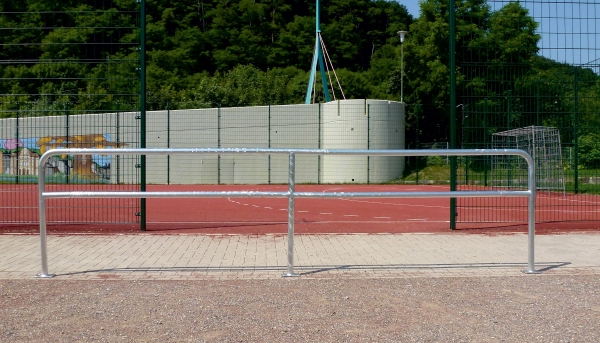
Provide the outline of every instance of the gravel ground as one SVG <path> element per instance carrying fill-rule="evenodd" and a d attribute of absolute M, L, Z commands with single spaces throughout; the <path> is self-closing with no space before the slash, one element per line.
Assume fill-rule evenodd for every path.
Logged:
<path fill-rule="evenodd" d="M 271 280 L 149 281 L 105 280 L 67 281 L 63 280 L 0 280 L 0 342 L 308 342 L 600 342 L 600 275 L 553 276 L 549 275 L 510 277 L 434 278 L 397 278 L 381 279 L 341 278 L 317 279 L 301 278 L 297 279 L 279 278 Z"/>

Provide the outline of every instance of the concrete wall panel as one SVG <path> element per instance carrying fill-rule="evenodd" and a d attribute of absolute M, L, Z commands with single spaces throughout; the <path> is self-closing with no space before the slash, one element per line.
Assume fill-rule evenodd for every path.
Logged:
<path fill-rule="evenodd" d="M 336 101 L 324 104 L 244 107 L 236 108 L 148 111 L 147 117 L 146 147 L 151 148 L 290 148 L 355 149 L 404 149 L 404 105 L 396 102 L 358 99 Z M 288 183 L 288 157 L 283 155 L 224 155 L 219 157 L 214 155 L 192 156 L 147 156 L 147 183 L 152 184 L 192 184 L 239 183 L 243 184 L 264 183 Z M 19 120 L 19 138 L 36 138 L 50 136 L 101 134 L 107 136 L 111 142 L 118 142 L 122 147 L 139 148 L 139 113 L 135 112 L 114 113 L 87 115 L 70 115 L 67 127 L 66 116 L 23 118 Z M 296 159 L 296 177 L 298 183 L 350 183 L 383 182 L 399 177 L 404 169 L 404 158 L 353 156 L 312 156 L 298 155 Z M 110 178 L 113 183 L 138 183 L 140 157 L 111 156 L 110 161 Z M 1 119 L 0 139 L 15 138 L 16 119 Z"/>

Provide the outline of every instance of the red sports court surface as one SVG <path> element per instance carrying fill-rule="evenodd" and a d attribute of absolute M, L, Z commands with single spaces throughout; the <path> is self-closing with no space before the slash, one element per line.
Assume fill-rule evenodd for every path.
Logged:
<path fill-rule="evenodd" d="M 429 233 L 449 231 L 449 199 L 384 198 L 296 199 L 295 210 L 295 234 L 356 233 Z M 287 198 L 180 198 L 158 199 L 147 199 L 147 232 L 161 234 L 199 233 L 204 234 L 246 234 L 251 235 L 287 233 Z M 137 210 L 137 199 L 118 199 L 120 208 L 113 208 L 115 199 L 48 199 L 48 232 L 58 234 L 83 233 L 89 234 L 140 233 L 139 224 L 104 224 L 107 218 L 114 222 L 130 222 L 135 219 L 134 214 Z M 592 221 L 594 212 L 600 207 L 600 196 L 586 196 L 585 200 L 572 195 L 539 193 L 537 199 L 536 219 L 540 222 L 536 226 L 537 233 L 547 233 L 600 230 L 600 221 Z M 487 219 L 480 214 L 502 212 L 506 221 L 502 223 L 458 223 L 458 232 L 478 233 L 526 232 L 527 199 L 523 198 L 487 199 L 502 202 L 495 206 L 493 202 L 481 203 L 474 202 L 469 208 L 460 210 L 463 222 L 474 218 Z M 18 203 L 9 208 L 30 219 L 31 224 L 0 224 L 0 233 L 37 233 L 37 185 L 0 185 L 3 206 L 9 203 L 7 187 L 12 187 L 21 192 Z M 371 192 L 396 191 L 400 192 L 449 191 L 449 186 L 426 185 L 297 185 L 296 191 L 325 192 Z M 287 185 L 238 185 L 202 186 L 178 185 L 163 186 L 149 185 L 147 191 L 287 191 Z M 573 220 L 551 221 L 557 210 L 567 211 L 562 218 L 569 218 L 569 206 L 557 207 L 557 201 L 570 205 L 577 203 L 578 211 L 573 213 Z M 47 189 L 55 191 L 64 190 L 65 186 L 51 185 Z M 90 190 L 89 186 L 76 186 L 77 190 Z M 582 218 L 582 213 L 590 213 L 589 219 Z M 110 190 L 112 186 L 107 185 L 105 190 Z"/>

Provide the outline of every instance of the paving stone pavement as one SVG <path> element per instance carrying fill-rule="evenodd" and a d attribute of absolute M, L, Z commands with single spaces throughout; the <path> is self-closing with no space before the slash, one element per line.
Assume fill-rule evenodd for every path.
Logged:
<path fill-rule="evenodd" d="M 140 235 L 88 235 L 48 236 L 48 272 L 58 279 L 146 279 L 159 280 L 254 279 L 277 278 L 287 271 L 287 236 L 266 235 L 262 236 L 228 235 Z M 449 234 L 376 234 L 296 235 L 294 242 L 294 272 L 305 278 L 338 278 L 439 277 L 522 275 L 527 266 L 527 234 L 488 235 L 447 233 Z M 569 233 L 556 235 L 537 235 L 535 241 L 535 267 L 543 275 L 600 274 L 600 233 Z M 0 279 L 29 279 L 41 272 L 40 237 L 32 235 L 8 235 L 0 235 Z"/>

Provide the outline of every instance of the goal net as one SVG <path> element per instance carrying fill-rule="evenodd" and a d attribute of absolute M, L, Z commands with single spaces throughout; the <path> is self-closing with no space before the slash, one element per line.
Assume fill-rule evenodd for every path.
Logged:
<path fill-rule="evenodd" d="M 541 126 L 529 126 L 496 133 L 492 134 L 492 149 L 521 149 L 528 152 L 534 159 L 537 188 L 538 190 L 560 191 L 565 192 L 565 186 L 562 153 L 559 130 L 557 128 Z M 492 187 L 499 188 L 527 188 L 527 163 L 521 156 L 492 156 Z"/>

